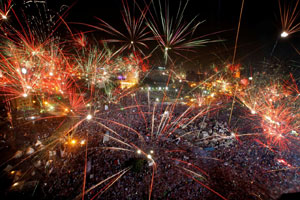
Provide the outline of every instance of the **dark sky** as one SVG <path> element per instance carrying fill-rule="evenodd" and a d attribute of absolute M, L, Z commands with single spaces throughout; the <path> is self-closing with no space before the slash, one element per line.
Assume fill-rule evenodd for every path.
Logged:
<path fill-rule="evenodd" d="M 270 56 L 277 39 L 278 41 L 273 55 L 282 59 L 294 59 L 298 57 L 295 51 L 291 46 L 291 42 L 296 48 L 300 42 L 297 33 L 288 38 L 284 39 L 279 39 L 280 31 L 279 7 L 277 0 L 245 0 L 241 24 L 238 44 L 237 59 L 242 62 L 243 61 L 251 62 L 253 60 L 258 60 Z M 199 49 L 195 55 L 195 59 L 202 59 L 203 56 L 209 61 L 214 62 L 215 57 L 209 57 L 211 60 L 206 56 L 212 52 L 219 55 L 224 59 L 228 59 L 232 56 L 235 40 L 242 0 L 190 0 L 184 18 L 187 21 L 191 20 L 195 15 L 198 15 L 198 21 L 206 20 L 206 22 L 200 25 L 197 31 L 198 36 L 223 30 L 226 32 L 213 36 L 208 36 L 213 39 L 220 38 L 225 39 L 222 43 L 205 47 Z M 66 21 L 71 22 L 83 22 L 88 24 L 97 25 L 97 20 L 93 17 L 98 17 L 108 22 L 117 28 L 122 30 L 122 23 L 120 14 L 122 7 L 122 0 L 59 0 L 49 0 L 48 2 L 50 7 L 58 7 L 64 4 L 73 6 L 69 11 Z M 178 6 L 180 0 L 168 0 L 169 4 L 174 15 L 177 10 Z M 149 2 L 149 0 L 136 0 L 140 6 L 144 1 Z M 87 28 L 73 26 L 73 28 L 80 30 Z M 128 0 L 129 5 L 134 5 L 134 0 Z M 152 0 L 157 4 L 157 0 Z M 186 0 L 181 1 L 186 3 Z M 101 35 L 103 33 L 96 33 Z M 160 0 L 163 2 L 166 0 Z"/>

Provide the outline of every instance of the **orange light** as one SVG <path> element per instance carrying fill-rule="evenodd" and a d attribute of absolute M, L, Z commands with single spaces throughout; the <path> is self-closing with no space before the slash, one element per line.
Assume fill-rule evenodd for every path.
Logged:
<path fill-rule="evenodd" d="M 192 83 L 191 85 L 190 83 L 190 87 L 195 87 L 196 85 L 196 83 Z"/>
<path fill-rule="evenodd" d="M 17 182 L 15 183 L 11 186 L 15 187 L 19 185 L 19 183 Z"/>
<path fill-rule="evenodd" d="M 72 141 L 71 139 L 71 144 L 74 144 L 72 145 L 76 144 L 77 141 L 74 139 Z"/>

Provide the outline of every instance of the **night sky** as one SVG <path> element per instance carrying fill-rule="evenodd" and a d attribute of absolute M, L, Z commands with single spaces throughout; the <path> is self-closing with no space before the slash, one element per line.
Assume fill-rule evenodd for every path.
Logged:
<path fill-rule="evenodd" d="M 268 58 L 272 55 L 283 60 L 297 60 L 299 56 L 290 44 L 293 44 L 296 48 L 299 43 L 299 38 L 296 33 L 287 38 L 283 39 L 279 37 L 281 30 L 278 0 L 265 1 L 253 0 L 245 0 L 238 43 L 237 56 L 236 61 L 247 64 L 255 64 L 255 62 Z M 220 62 L 220 59 L 228 61 L 232 59 L 242 0 L 232 0 L 228 1 L 222 0 L 212 0 L 208 1 L 190 0 L 185 13 L 184 20 L 188 22 L 195 16 L 198 16 L 196 21 L 207 20 L 198 27 L 195 36 L 199 36 L 221 31 L 221 33 L 208 36 L 209 39 L 221 39 L 225 41 L 214 44 L 209 44 L 204 47 L 197 48 L 196 53 L 185 53 L 193 61 L 197 61 L 206 65 L 213 63 Z M 48 6 L 55 10 L 59 10 L 63 4 L 69 6 L 69 10 L 65 19 L 74 31 L 79 30 L 93 31 L 93 35 L 96 35 L 99 41 L 108 36 L 89 27 L 81 26 L 74 24 L 78 22 L 93 25 L 99 24 L 95 17 L 101 18 L 119 30 L 125 30 L 121 20 L 122 0 L 99 1 L 93 0 L 76 0 L 78 1 L 65 0 L 61 1 L 56 0 L 52 1 L 48 1 Z M 176 14 L 180 0 L 168 0 L 171 12 L 171 16 Z M 151 1 L 147 0 L 129 0 L 129 5 L 133 6 L 136 1 L 141 7 Z M 153 42 L 148 45 L 153 49 L 157 43 Z M 152 0 L 157 5 L 158 0 Z M 153 59 L 160 58 L 153 55 Z M 215 54 L 219 55 L 216 58 Z M 275 48 L 272 54 L 274 46 Z"/>
<path fill-rule="evenodd" d="M 280 33 L 280 23 L 278 1 L 276 0 L 265 1 L 253 0 L 246 0 L 244 6 L 241 24 L 239 40 L 238 44 L 239 46 L 237 57 L 239 59 L 246 59 L 252 60 L 253 58 L 261 59 L 270 55 L 276 41 L 279 37 Z M 208 45 L 208 49 L 204 47 L 206 53 L 209 48 L 211 51 L 218 51 L 225 56 L 232 54 L 234 44 L 241 6 L 241 0 L 233 0 L 229 1 L 219 0 L 204 1 L 194 0 L 190 0 L 185 15 L 185 19 L 189 20 L 196 15 L 198 15 L 198 21 L 205 20 L 207 21 L 198 27 L 198 35 L 202 35 L 224 30 L 225 32 L 217 35 L 226 41 L 219 47 L 213 47 L 216 45 Z M 73 20 L 89 23 L 98 23 L 94 20 L 94 16 L 101 18 L 110 23 L 117 25 L 120 21 L 121 0 L 98 1 L 102 3 L 96 3 L 97 1 L 91 1 L 79 0 L 70 11 L 69 17 Z M 297 57 L 296 52 L 291 48 L 289 43 L 297 44 L 298 40 L 297 33 L 290 38 L 284 40 L 280 40 L 273 54 L 282 59 L 289 59 Z M 171 0 L 169 4 L 174 14 L 178 7 L 179 0 Z M 228 47 L 228 51 L 222 48 L 224 43 Z M 139 4 L 143 4 L 144 0 L 138 0 Z M 200 54 L 204 52 L 199 49 Z"/>

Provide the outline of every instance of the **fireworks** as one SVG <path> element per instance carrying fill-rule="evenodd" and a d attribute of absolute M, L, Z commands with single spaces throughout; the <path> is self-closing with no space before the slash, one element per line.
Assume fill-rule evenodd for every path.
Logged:
<path fill-rule="evenodd" d="M 184 57 L 184 55 L 180 52 L 185 51 L 193 51 L 196 47 L 203 46 L 208 43 L 221 41 L 219 40 L 201 39 L 206 36 L 193 37 L 190 39 L 186 39 L 192 36 L 200 24 L 204 22 L 204 21 L 196 23 L 196 16 L 188 22 L 184 22 L 184 15 L 188 4 L 188 0 L 182 7 L 181 4 L 181 0 L 178 9 L 177 15 L 173 18 L 170 14 L 169 5 L 167 0 L 163 8 L 161 1 L 158 1 L 159 13 L 155 10 L 154 14 L 150 13 L 151 17 L 150 20 L 147 20 L 147 23 L 159 45 L 158 47 L 162 50 L 166 65 L 168 60 L 172 60 L 169 54 L 172 52 L 180 56 Z M 153 3 L 153 7 L 155 7 L 154 2 Z"/>
<path fill-rule="evenodd" d="M 284 30 L 281 34 L 281 37 L 284 38 L 288 36 L 289 34 L 285 31 Z"/>
<path fill-rule="evenodd" d="M 299 0 L 294 1 L 295 3 L 292 2 L 288 3 L 278 0 L 280 15 L 282 30 L 281 37 L 285 38 L 286 37 L 294 33 L 298 32 L 300 27 L 299 26 L 300 24 L 296 22 L 299 14 L 298 8 Z"/>
<path fill-rule="evenodd" d="M 0 12 L 0 14 L 2 18 L 2 20 L 6 20 L 7 18 L 7 14 L 8 16 L 9 12 L 11 9 L 13 5 L 12 4 L 12 0 L 8 0 L 4 2 L 2 0 L 0 3 L 1 7 Z"/>
<path fill-rule="evenodd" d="M 105 33 L 99 43 L 90 35 L 93 31 L 77 31 L 71 24 L 85 24 L 65 22 L 66 13 L 61 14 L 48 9 L 45 1 L 26 1 L 24 10 L 20 13 L 17 6 L 13 6 L 12 1 L 1 2 L 0 13 L 1 28 L 0 55 L 0 91 L 7 113 L 9 140 L 15 140 L 24 137 L 27 143 L 3 164 L 13 164 L 6 166 L 9 176 L 14 178 L 10 186 L 16 190 L 23 187 L 26 181 L 39 178 L 41 172 L 44 178 L 39 180 L 35 187 L 49 193 L 63 192 L 61 186 L 70 188 L 69 197 L 94 199 L 99 198 L 121 198 L 114 191 L 138 199 L 179 198 L 181 194 L 190 195 L 189 186 L 197 193 L 192 198 L 197 199 L 202 197 L 202 192 L 221 199 L 231 198 L 230 194 L 223 194 L 222 188 L 215 189 L 211 166 L 217 164 L 219 168 L 229 165 L 208 152 L 220 148 L 220 152 L 228 149 L 238 151 L 239 145 L 243 148 L 243 142 L 252 144 L 260 151 L 269 151 L 280 157 L 271 160 L 292 169 L 298 169 L 291 160 L 284 159 L 284 154 L 291 151 L 299 145 L 299 95 L 297 80 L 293 75 L 273 77 L 269 75 L 247 74 L 243 70 L 244 65 L 223 63 L 216 67 L 213 63 L 214 72 L 210 72 L 206 69 L 201 73 L 205 78 L 196 77 L 193 81 L 189 80 L 186 71 L 176 65 L 175 60 L 177 55 L 185 58 L 184 52 L 196 51 L 197 47 L 220 40 L 205 39 L 207 35 L 194 37 L 200 24 L 196 17 L 186 22 L 188 2 L 179 4 L 175 15 L 171 12 L 170 1 L 158 1 L 158 5 L 153 1 L 143 7 L 135 1 L 132 8 L 127 0 L 122 0 L 121 22 L 126 31 L 119 29 L 99 18 L 99 26 L 87 25 L 101 33 Z M 281 37 L 287 37 L 297 32 L 300 27 L 296 24 L 298 0 L 294 7 L 280 7 L 282 27 Z M 166 66 L 160 66 L 152 81 L 149 74 L 156 70 L 151 65 L 154 53 L 159 48 Z M 29 18 L 24 14 L 31 5 L 36 5 L 37 12 L 32 12 Z M 65 183 L 70 180 L 83 190 L 76 190 Z"/>
<path fill-rule="evenodd" d="M 295 142 L 294 138 L 291 138 L 290 133 L 292 130 L 298 127 L 298 111 L 294 105 L 297 101 L 297 96 L 291 95 L 292 94 L 287 95 L 284 88 L 290 88 L 290 86 L 285 86 L 280 84 L 276 84 L 276 80 L 271 80 L 269 84 L 263 83 L 256 83 L 252 87 L 248 89 L 247 93 L 241 92 L 243 93 L 236 95 L 246 107 L 248 107 L 252 115 L 261 118 L 261 124 L 263 131 L 263 135 L 267 138 L 267 142 L 268 146 L 274 147 L 278 147 L 281 149 L 291 148 L 292 144 L 290 144 Z"/>
<path fill-rule="evenodd" d="M 146 42 L 154 39 L 149 33 L 145 24 L 145 18 L 149 7 L 139 11 L 141 12 L 139 17 L 132 16 L 129 5 L 127 0 L 122 0 L 122 4 L 123 8 L 122 13 L 122 20 L 127 32 L 123 33 L 119 31 L 108 23 L 101 19 L 97 18 L 101 24 L 98 26 L 91 26 L 97 29 L 107 33 L 111 36 L 115 36 L 115 39 L 106 39 L 103 41 L 110 43 L 118 43 L 122 46 L 115 51 L 113 55 L 124 52 L 126 50 L 130 50 L 133 52 L 138 52 L 145 56 L 142 48 L 149 48 Z"/>

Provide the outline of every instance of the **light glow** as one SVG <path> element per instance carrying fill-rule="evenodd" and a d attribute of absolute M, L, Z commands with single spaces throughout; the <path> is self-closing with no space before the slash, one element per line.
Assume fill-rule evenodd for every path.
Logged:
<path fill-rule="evenodd" d="M 284 38 L 288 36 L 289 34 L 285 31 L 284 30 L 281 34 L 281 37 Z"/>
<path fill-rule="evenodd" d="M 23 74 L 27 74 L 27 69 L 26 68 L 22 68 L 21 71 Z"/>

